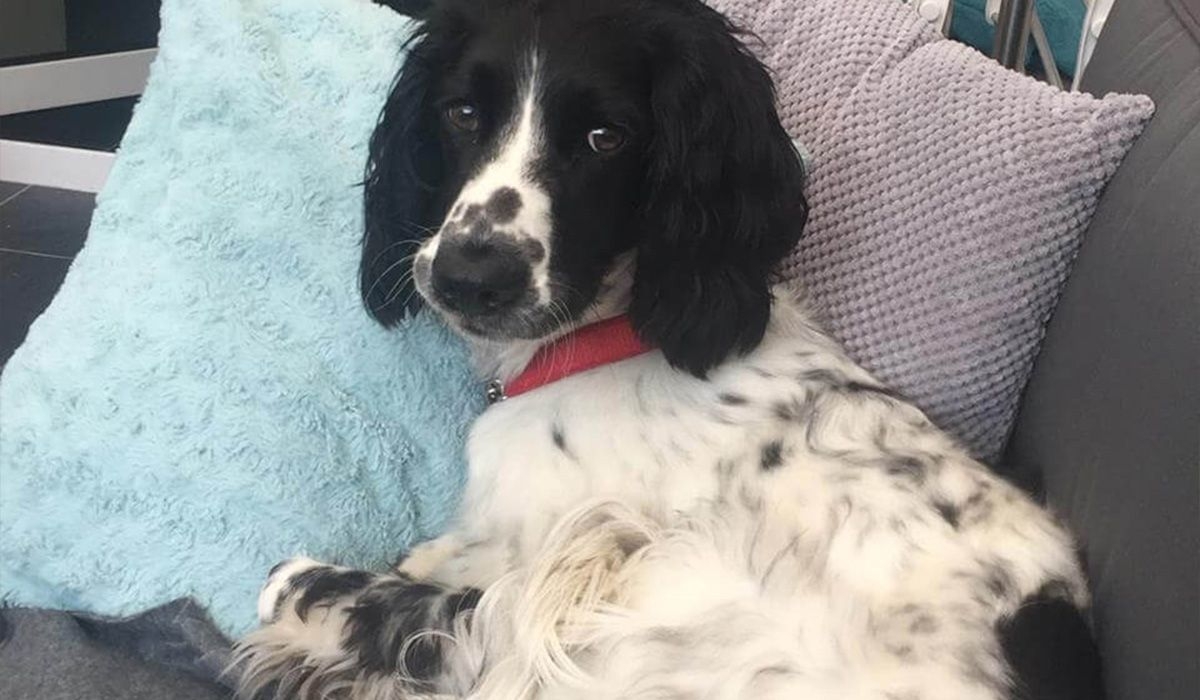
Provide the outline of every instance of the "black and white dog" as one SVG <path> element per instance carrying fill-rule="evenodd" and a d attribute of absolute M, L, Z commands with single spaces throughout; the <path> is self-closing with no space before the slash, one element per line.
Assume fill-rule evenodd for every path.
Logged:
<path fill-rule="evenodd" d="M 812 321 L 802 306 L 772 286 L 772 271 L 800 237 L 806 215 L 801 166 L 775 111 L 772 81 L 724 18 L 696 0 L 445 0 L 430 7 L 371 141 L 361 282 L 366 307 L 384 324 L 395 324 L 422 299 L 472 342 L 484 375 L 507 385 L 507 394 L 476 421 L 469 443 L 470 482 L 451 534 L 417 547 L 390 573 L 368 573 L 297 558 L 275 567 L 259 599 L 262 627 L 243 642 L 240 659 L 247 694 L 349 698 L 895 700 L 1091 699 L 1101 696 L 1097 660 L 1083 615 L 1089 597 L 1071 538 L 1046 511 L 974 460 L 916 409 L 853 363 Z"/>

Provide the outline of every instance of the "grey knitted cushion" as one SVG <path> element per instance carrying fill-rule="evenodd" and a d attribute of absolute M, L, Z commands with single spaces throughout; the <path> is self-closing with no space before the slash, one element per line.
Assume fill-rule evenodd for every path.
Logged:
<path fill-rule="evenodd" d="M 1144 96 L 1069 94 L 1002 68 L 971 48 L 943 38 L 906 6 L 894 0 L 710 0 L 763 42 L 749 41 L 775 73 L 783 122 L 811 156 L 808 194 L 812 210 L 805 237 L 785 266 L 784 275 L 804 289 L 829 329 L 859 362 L 911 399 L 982 458 L 995 459 L 1003 445 L 1047 322 L 1102 189 L 1154 109 Z"/>

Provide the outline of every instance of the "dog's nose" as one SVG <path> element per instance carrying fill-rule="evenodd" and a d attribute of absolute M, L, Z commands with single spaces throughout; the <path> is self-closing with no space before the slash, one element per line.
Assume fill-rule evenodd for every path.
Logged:
<path fill-rule="evenodd" d="M 451 309 L 465 315 L 494 314 L 511 306 L 521 298 L 528 287 L 531 273 L 528 263 L 515 251 L 488 242 L 474 241 L 444 241 L 439 245 L 431 270 L 433 288 L 439 300 Z"/>

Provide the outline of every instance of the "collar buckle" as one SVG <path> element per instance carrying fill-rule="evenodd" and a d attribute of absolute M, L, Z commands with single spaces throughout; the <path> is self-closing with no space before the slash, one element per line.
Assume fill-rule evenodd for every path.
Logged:
<path fill-rule="evenodd" d="M 485 388 L 485 395 L 489 405 L 493 405 L 507 399 L 505 392 L 503 383 L 499 379 L 488 382 Z"/>

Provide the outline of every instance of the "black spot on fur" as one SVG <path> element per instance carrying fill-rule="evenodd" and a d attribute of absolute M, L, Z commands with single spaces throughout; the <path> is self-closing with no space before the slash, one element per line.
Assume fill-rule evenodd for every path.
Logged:
<path fill-rule="evenodd" d="M 276 606 L 273 617 L 277 619 L 281 608 L 290 598 L 298 592 L 302 592 L 311 585 L 316 584 L 322 578 L 333 572 L 332 566 L 319 566 L 301 572 L 289 578 L 276 598 Z M 304 614 L 297 610 L 302 620 L 304 619 Z"/>
<path fill-rule="evenodd" d="M 737 406 L 744 405 L 747 403 L 747 399 L 743 395 L 728 392 L 720 394 L 719 399 L 720 402 L 726 405 Z"/>
<path fill-rule="evenodd" d="M 371 573 L 357 570 L 339 570 L 328 567 L 322 567 L 302 573 L 293 579 L 295 588 L 301 592 L 295 606 L 295 611 L 301 620 L 305 620 L 312 607 L 335 603 L 340 598 L 353 595 L 365 587 L 374 577 Z M 306 579 L 301 583 L 300 578 Z"/>
<path fill-rule="evenodd" d="M 479 222 L 483 216 L 483 208 L 477 204 L 472 204 L 467 206 L 461 217 L 461 223 L 464 228 L 469 228 L 474 224 Z"/>
<path fill-rule="evenodd" d="M 985 583 L 990 593 L 997 597 L 1004 597 L 1014 588 L 1015 584 L 1010 573 L 999 566 L 989 566 L 985 575 Z"/>
<path fill-rule="evenodd" d="M 488 217 L 494 222 L 501 224 L 510 222 L 515 218 L 522 205 L 521 195 L 514 189 L 510 187 L 501 187 L 494 192 L 488 200 L 485 206 Z"/>
<path fill-rule="evenodd" d="M 781 441 L 776 440 L 766 443 L 763 447 L 761 453 L 761 468 L 765 471 L 769 471 L 774 469 L 781 465 L 783 460 L 783 446 Z"/>
<path fill-rule="evenodd" d="M 815 369 L 805 370 L 799 373 L 798 379 L 803 382 L 809 382 L 822 384 L 832 388 L 840 387 L 846 384 L 848 380 L 842 373 L 827 369 Z"/>
<path fill-rule="evenodd" d="M 551 438 L 554 445 L 564 456 L 571 460 L 577 460 L 576 456 L 571 449 L 566 439 L 565 431 L 560 423 L 555 422 L 551 427 Z"/>
<path fill-rule="evenodd" d="M 936 618 L 927 614 L 922 614 L 917 617 L 910 623 L 909 632 L 913 634 L 927 635 L 936 633 L 939 628 L 939 624 Z"/>
<path fill-rule="evenodd" d="M 817 414 L 817 402 L 815 396 L 810 394 L 802 398 L 797 398 L 787 401 L 777 401 L 772 406 L 772 413 L 782 421 L 803 423 L 810 422 L 815 421 Z"/>
<path fill-rule="evenodd" d="M 495 227 L 493 223 L 490 219 L 483 217 L 479 217 L 466 227 L 466 235 L 471 242 L 483 249 L 487 249 L 487 245 L 495 232 Z"/>
<path fill-rule="evenodd" d="M 901 398 L 897 392 L 881 385 L 861 382 L 850 379 L 842 373 L 834 370 L 822 368 L 802 371 L 797 378 L 802 382 L 812 382 L 822 384 L 831 390 L 852 393 L 865 393 L 898 400 Z"/>
<path fill-rule="evenodd" d="M 894 476 L 908 478 L 919 482 L 924 480 L 925 476 L 925 467 L 922 461 L 918 458 L 911 456 L 894 456 L 886 459 L 885 470 L 889 475 Z"/>
<path fill-rule="evenodd" d="M 998 625 L 999 639 L 1014 679 L 1013 700 L 1102 700 L 1105 696 L 1099 654 L 1083 613 L 1068 601 L 1060 598 L 1049 598 L 1039 594 L 1023 602 L 1014 615 Z"/>
<path fill-rule="evenodd" d="M 629 557 L 647 546 L 648 541 L 643 535 L 634 533 L 619 533 L 614 536 L 614 542 L 619 552 L 625 557 Z"/>
<path fill-rule="evenodd" d="M 526 257 L 531 264 L 536 264 L 544 260 L 546 252 L 545 247 L 541 242 L 531 239 L 522 239 L 520 246 Z"/>
<path fill-rule="evenodd" d="M 471 611 L 479 603 L 480 593 L 474 589 L 451 591 L 430 583 L 417 583 L 401 578 L 390 577 L 376 581 L 361 593 L 348 611 L 342 645 L 347 652 L 357 656 L 359 668 L 368 672 L 391 673 L 402 671 L 423 686 L 441 671 L 445 641 L 438 635 L 422 634 L 428 632 L 452 632 L 456 617 Z"/>
<path fill-rule="evenodd" d="M 475 588 L 467 588 L 460 592 L 447 596 L 445 600 L 443 615 L 447 620 L 452 620 L 461 614 L 474 610 L 478 605 L 482 597 L 482 591 Z"/>
<path fill-rule="evenodd" d="M 1071 600 L 1071 587 L 1064 581 L 1058 580 L 1054 580 L 1043 585 L 1036 594 L 1037 599 L 1054 600 Z"/>
<path fill-rule="evenodd" d="M 972 525 L 987 521 L 991 518 L 994 510 L 994 502 L 983 492 L 977 492 L 969 497 L 963 510 L 963 519 L 966 524 Z"/>
<path fill-rule="evenodd" d="M 959 525 L 960 512 L 958 508 L 952 504 L 944 501 L 934 501 L 934 507 L 942 518 L 953 528 L 957 529 Z"/>
<path fill-rule="evenodd" d="M 753 684 L 760 679 L 764 679 L 768 680 L 788 676 L 799 676 L 803 675 L 801 672 L 791 667 L 781 664 L 777 664 L 756 670 L 751 679 L 750 683 Z"/>

